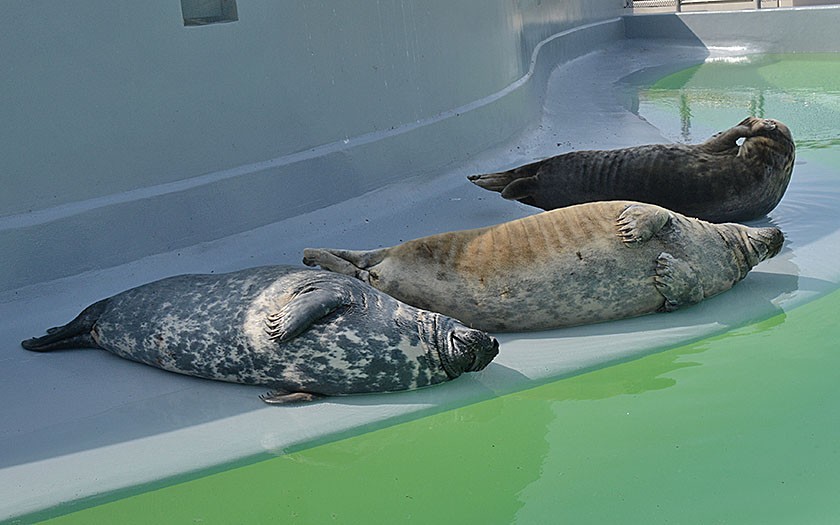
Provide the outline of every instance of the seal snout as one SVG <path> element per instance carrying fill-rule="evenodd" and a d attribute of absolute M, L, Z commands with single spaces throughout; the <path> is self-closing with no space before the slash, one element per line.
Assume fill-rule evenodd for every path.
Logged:
<path fill-rule="evenodd" d="M 774 257 L 780 252 L 784 242 L 784 234 L 777 228 L 769 227 L 757 228 L 750 231 L 748 235 L 751 242 L 759 255 L 759 260 L 765 260 Z"/>
<path fill-rule="evenodd" d="M 499 343 L 495 338 L 484 332 L 462 326 L 455 326 L 450 332 L 450 338 L 451 358 L 453 362 L 458 364 L 457 369 L 462 372 L 473 372 L 483 370 L 499 353 Z"/>
<path fill-rule="evenodd" d="M 787 142 L 793 143 L 793 138 L 790 129 L 783 123 L 777 120 L 768 118 L 760 118 L 750 117 L 749 120 L 752 133 L 756 136 L 766 136 L 776 140 L 781 140 Z"/>

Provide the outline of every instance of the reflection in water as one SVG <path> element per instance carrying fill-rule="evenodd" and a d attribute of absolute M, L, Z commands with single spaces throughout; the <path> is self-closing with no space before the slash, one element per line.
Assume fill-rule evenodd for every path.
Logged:
<path fill-rule="evenodd" d="M 703 98 L 703 92 L 696 92 L 682 88 L 679 92 L 680 139 L 680 142 L 689 143 L 695 142 L 691 135 L 691 123 L 692 113 L 691 106 L 694 98 L 698 98 L 701 104 L 707 100 Z M 739 102 L 743 99 L 748 99 L 748 113 L 744 116 L 750 116 L 760 118 L 765 118 L 765 98 L 763 89 L 757 89 L 751 94 L 742 94 L 742 96 L 734 96 Z M 721 103 L 721 96 L 716 96 L 712 98 L 716 104 Z M 707 137 L 696 139 L 699 141 L 705 140 Z M 666 93 L 666 99 L 672 96 Z"/>
<path fill-rule="evenodd" d="M 757 55 L 741 61 L 711 61 L 665 77 L 650 86 L 638 90 L 638 107 L 630 107 L 677 141 L 688 142 L 706 139 L 710 130 L 718 131 L 729 128 L 747 116 L 775 118 L 788 124 L 792 130 L 799 149 L 834 147 L 840 140 L 836 123 L 840 113 L 840 60 L 836 54 L 801 54 L 797 55 Z M 667 123 L 673 116 L 673 112 L 679 115 L 679 129 Z"/>
<path fill-rule="evenodd" d="M 298 487 L 319 487 L 319 494 L 309 495 L 302 500 L 286 497 L 287 501 L 301 502 L 295 507 L 300 523 L 324 523 L 338 518 L 347 523 L 370 523 L 371 503 L 389 509 L 387 519 L 372 521 L 398 523 L 414 518 L 423 523 L 510 523 L 523 504 L 517 497 L 520 491 L 540 477 L 540 468 L 549 446 L 546 437 L 548 425 L 555 417 L 550 404 L 529 401 L 514 395 L 501 398 L 438 414 L 324 446 L 302 451 L 273 460 L 271 478 L 292 482 L 286 496 L 293 496 L 302 492 Z M 268 502 L 276 491 L 271 489 L 264 497 Z M 480 480 L 476 478 L 476 471 L 484 473 Z"/>
<path fill-rule="evenodd" d="M 680 105 L 679 110 L 681 125 L 681 133 L 682 141 L 689 144 L 691 141 L 690 133 L 691 123 L 691 112 L 689 102 L 689 95 L 683 91 L 680 94 Z"/>
<path fill-rule="evenodd" d="M 760 118 L 779 118 L 771 111 L 769 115 L 765 108 L 766 102 L 764 89 L 736 92 L 721 93 L 708 90 L 695 90 L 684 88 L 677 91 L 652 89 L 645 92 L 642 96 L 643 102 L 640 106 L 639 113 L 643 114 L 645 103 L 652 104 L 665 108 L 672 106 L 676 106 L 680 121 L 679 142 L 686 143 L 701 142 L 709 138 L 705 126 L 697 137 L 692 136 L 692 119 L 694 115 L 693 106 L 698 110 L 698 114 L 702 117 L 703 110 L 709 107 L 716 108 L 724 106 L 730 108 L 744 108 L 741 119 L 750 116 Z M 797 147 L 807 147 L 815 143 L 820 147 L 825 147 L 826 139 L 797 141 Z M 719 130 L 734 126 L 740 120 L 732 120 Z M 829 142 L 840 139 L 827 139 Z"/>

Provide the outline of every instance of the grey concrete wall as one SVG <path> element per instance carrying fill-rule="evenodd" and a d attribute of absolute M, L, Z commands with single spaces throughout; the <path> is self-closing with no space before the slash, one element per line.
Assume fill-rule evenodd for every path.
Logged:
<path fill-rule="evenodd" d="M 0 20 L 0 122 L 0 265 L 2 290 L 115 264 L 242 231 L 333 203 L 408 176 L 432 176 L 440 169 L 513 135 L 537 114 L 547 72 L 560 62 L 624 35 L 619 20 L 554 39 L 550 37 L 573 27 L 622 15 L 623 0 L 380 0 L 373 2 L 238 0 L 238 22 L 184 28 L 179 0 L 115 2 L 86 0 L 1 0 L 3 16 Z M 538 64 L 530 63 L 539 46 Z"/>
<path fill-rule="evenodd" d="M 840 52 L 840 6 L 824 7 L 748 10 L 750 11 L 642 15 L 625 18 L 625 29 L 627 38 L 655 38 L 684 40 L 694 44 L 712 46 L 730 45 L 745 46 L 754 52 Z"/>

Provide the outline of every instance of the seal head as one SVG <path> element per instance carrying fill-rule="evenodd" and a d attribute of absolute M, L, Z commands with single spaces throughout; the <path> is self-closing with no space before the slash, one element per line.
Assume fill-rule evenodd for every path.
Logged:
<path fill-rule="evenodd" d="M 473 372 L 482 370 L 497 356 L 499 349 L 498 341 L 484 332 L 470 328 L 451 318 L 435 313 L 421 310 L 418 318 L 419 324 L 423 329 L 422 338 L 426 343 L 436 354 L 449 379 L 453 379 L 466 372 Z"/>

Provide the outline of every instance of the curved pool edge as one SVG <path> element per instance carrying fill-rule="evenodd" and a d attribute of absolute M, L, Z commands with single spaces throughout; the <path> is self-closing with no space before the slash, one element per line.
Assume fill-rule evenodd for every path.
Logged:
<path fill-rule="evenodd" d="M 359 446 L 362 436 L 355 434 L 290 450 L 282 458 L 266 456 L 240 461 L 223 467 L 199 471 L 82 500 L 18 517 L 21 523 L 32 523 L 46 520 L 58 524 L 103 522 L 118 516 L 123 523 L 143 523 L 146 518 L 139 510 L 153 507 L 156 513 L 176 521 L 186 517 L 221 523 L 239 516 L 268 521 L 287 519 L 294 513 L 291 509 L 272 501 L 258 487 L 268 486 L 307 461 L 306 457 L 335 457 L 337 471 L 341 471 L 342 457 L 351 449 L 373 454 L 371 447 Z M 433 420 L 453 418 L 466 421 L 483 418 L 480 414 L 495 412 L 489 406 L 503 406 L 512 399 L 552 399 L 540 394 L 558 380 L 551 380 L 451 410 L 452 416 L 443 415 L 444 410 L 416 413 L 408 418 L 375 427 L 378 442 L 388 444 L 390 461 L 395 473 L 412 472 L 407 482 L 399 481 L 400 490 L 412 494 L 412 506 L 418 509 L 435 504 L 436 491 L 420 485 L 418 480 L 436 476 L 438 465 L 425 474 L 416 472 L 420 465 L 404 469 L 400 467 L 412 455 L 399 444 L 403 438 L 389 438 L 387 434 L 402 435 L 410 434 L 419 443 L 443 439 Z M 822 326 L 814 323 L 812 311 L 837 311 L 840 306 L 840 290 L 836 290 L 778 315 L 729 330 L 728 335 L 718 334 L 663 349 L 655 355 L 634 360 L 633 367 L 644 367 L 643 361 L 648 357 L 655 359 L 672 355 L 675 364 L 687 355 L 697 359 L 697 353 L 722 345 L 730 351 L 740 351 L 736 342 L 738 335 L 773 329 L 776 337 L 791 339 L 790 333 L 814 332 Z M 305 481 L 285 490 L 291 493 L 308 493 L 319 503 L 306 506 L 311 518 L 323 519 L 327 513 L 345 517 L 384 499 L 400 509 L 404 506 L 395 493 L 391 499 L 371 494 L 368 488 L 345 486 L 340 500 L 326 494 L 334 480 Z M 449 442 L 450 454 L 467 456 L 466 448 L 486 446 L 502 438 L 494 434 L 483 444 L 469 440 Z M 638 397 L 629 374 L 622 372 L 622 365 L 618 363 L 610 373 L 629 382 L 628 390 L 611 392 L 611 396 Z M 378 506 L 369 523 L 387 523 L 395 515 Z M 597 374 L 599 370 L 590 370 L 559 381 L 587 382 L 585 374 Z M 221 492 L 229 503 L 223 509 L 208 500 Z M 518 460 L 515 456 L 509 459 L 501 457 L 493 459 L 512 470 Z M 670 375 L 681 367 L 694 365 L 682 363 L 655 379 L 673 380 Z M 479 495 L 472 495 L 471 502 L 478 503 L 490 496 L 482 490 Z M 687 440 L 686 436 L 669 436 L 674 441 Z M 466 490 L 459 484 L 451 489 L 458 493 Z M 582 403 L 588 398 L 572 398 L 568 401 Z M 486 479 L 488 492 L 492 492 L 493 482 Z M 574 416 L 563 424 L 575 424 Z"/>

